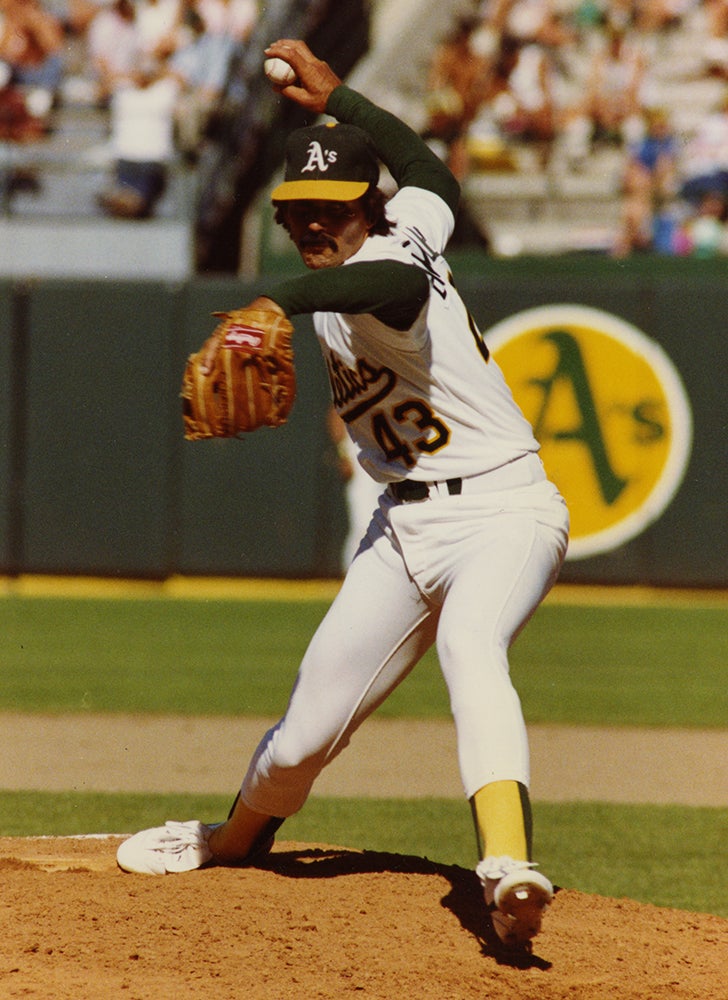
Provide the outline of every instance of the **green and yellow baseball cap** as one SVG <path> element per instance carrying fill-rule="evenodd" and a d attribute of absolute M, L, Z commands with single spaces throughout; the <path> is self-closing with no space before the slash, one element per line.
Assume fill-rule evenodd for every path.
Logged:
<path fill-rule="evenodd" d="M 379 163 L 372 143 L 367 133 L 354 125 L 333 122 L 294 130 L 289 137 L 286 148 L 286 164 L 284 181 L 274 189 L 271 195 L 271 201 L 312 200 L 352 201 L 358 199 L 372 186 L 376 186 L 379 179 Z"/>

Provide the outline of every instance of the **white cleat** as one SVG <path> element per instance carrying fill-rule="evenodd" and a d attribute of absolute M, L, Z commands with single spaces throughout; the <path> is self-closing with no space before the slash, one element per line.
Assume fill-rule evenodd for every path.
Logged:
<path fill-rule="evenodd" d="M 528 950 L 532 939 L 540 932 L 544 913 L 553 898 L 554 891 L 551 882 L 541 873 L 534 871 L 531 862 L 515 861 L 508 857 L 495 858 L 491 857 L 481 861 L 476 870 L 484 888 L 485 900 L 491 910 L 491 919 L 497 936 L 507 948 Z"/>
<path fill-rule="evenodd" d="M 191 871 L 200 868 L 213 858 L 208 843 L 213 828 L 193 819 L 185 822 L 167 821 L 164 826 L 141 831 L 122 843 L 117 852 L 117 863 L 123 871 L 141 874 L 161 875 Z"/>

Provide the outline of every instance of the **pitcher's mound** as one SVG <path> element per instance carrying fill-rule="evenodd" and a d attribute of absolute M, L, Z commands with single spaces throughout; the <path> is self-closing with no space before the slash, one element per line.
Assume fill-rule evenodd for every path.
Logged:
<path fill-rule="evenodd" d="M 0 839 L 1 920 L 0 951 L 0 996 L 62 1000 L 164 1000 L 168 998 L 216 1000 L 339 1000 L 354 995 L 369 1000 L 458 1000 L 496 998 L 526 1000 L 719 1000 L 728 996 L 728 919 L 582 894 L 569 888 L 558 891 L 529 960 L 515 964 L 498 954 L 491 936 L 477 879 L 471 871 L 415 857 L 286 842 L 278 842 L 264 869 L 211 869 L 164 877 L 123 874 L 114 863 L 119 837 L 98 838 Z"/>

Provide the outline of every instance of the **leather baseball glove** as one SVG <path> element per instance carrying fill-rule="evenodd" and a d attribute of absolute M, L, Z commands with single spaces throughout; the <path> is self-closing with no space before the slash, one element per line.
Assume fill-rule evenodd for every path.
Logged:
<path fill-rule="evenodd" d="M 196 440 L 217 437 L 232 437 L 266 426 L 275 427 L 285 423 L 295 400 L 296 381 L 291 337 L 294 329 L 287 318 L 271 310 L 257 309 L 241 309 L 236 311 L 212 314 L 222 319 L 212 336 L 220 342 L 213 370 L 205 375 L 199 370 L 204 351 L 189 356 L 185 370 L 182 385 L 183 413 L 186 440 Z"/>

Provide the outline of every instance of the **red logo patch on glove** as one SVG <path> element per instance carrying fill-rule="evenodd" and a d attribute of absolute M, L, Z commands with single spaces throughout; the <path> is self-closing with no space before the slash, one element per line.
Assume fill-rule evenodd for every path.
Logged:
<path fill-rule="evenodd" d="M 245 351 L 247 352 L 260 350 L 264 340 L 263 332 L 253 327 L 240 324 L 230 325 L 226 333 L 222 347 L 230 350 Z"/>

